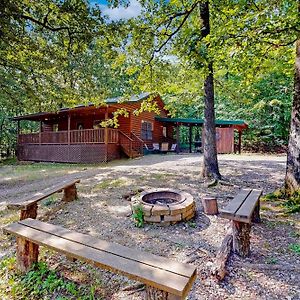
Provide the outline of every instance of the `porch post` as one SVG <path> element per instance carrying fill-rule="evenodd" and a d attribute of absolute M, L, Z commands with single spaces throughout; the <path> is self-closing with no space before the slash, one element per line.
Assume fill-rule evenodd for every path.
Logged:
<path fill-rule="evenodd" d="M 179 125 L 177 122 L 176 127 L 176 141 L 177 145 L 176 150 L 177 155 L 180 151 L 180 142 L 179 138 L 180 140 L 179 133 Z"/>
<path fill-rule="evenodd" d="M 20 128 L 20 120 L 18 120 L 17 123 L 17 146 L 19 144 L 19 140 Z"/>
<path fill-rule="evenodd" d="M 242 132 L 240 129 L 238 132 L 238 153 L 241 154 L 241 148 L 242 136 Z"/>
<path fill-rule="evenodd" d="M 39 131 L 39 145 L 41 145 L 42 141 L 42 122 L 41 120 L 39 126 L 40 124 L 39 128 L 40 126 Z"/>
<path fill-rule="evenodd" d="M 105 162 L 109 161 L 108 160 L 108 130 L 107 123 L 104 128 L 104 135 L 105 151 Z M 108 109 L 106 106 L 105 117 L 105 122 L 108 118 Z"/>
<path fill-rule="evenodd" d="M 67 137 L 68 145 L 70 145 L 70 127 L 71 117 L 69 113 L 68 116 L 68 124 L 67 133 Z"/>
<path fill-rule="evenodd" d="M 192 153 L 192 127 L 193 126 L 189 125 L 189 153 Z"/>

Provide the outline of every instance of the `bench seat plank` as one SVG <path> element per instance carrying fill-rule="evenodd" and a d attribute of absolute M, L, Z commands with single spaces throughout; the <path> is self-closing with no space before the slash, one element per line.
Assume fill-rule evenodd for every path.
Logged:
<path fill-rule="evenodd" d="M 59 226 L 31 219 L 27 219 L 25 220 L 19 221 L 19 223 L 37 230 L 43 231 L 68 240 L 83 244 L 84 245 L 122 257 L 134 260 L 147 265 L 151 265 L 156 267 L 182 276 L 191 277 L 196 269 L 189 265 L 183 264 L 176 261 L 171 261 L 162 257 L 148 253 L 143 252 L 120 245 L 95 238 L 86 234 L 75 232 Z"/>
<path fill-rule="evenodd" d="M 239 219 L 244 222 L 249 223 L 251 222 L 251 217 L 257 203 L 262 193 L 262 191 L 260 190 L 252 190 L 251 192 L 238 210 L 235 214 L 235 219 L 237 220 Z"/>
<path fill-rule="evenodd" d="M 61 252 L 69 256 L 83 260 L 107 270 L 123 274 L 131 278 L 142 282 L 146 284 L 179 296 L 185 296 L 196 277 L 196 269 L 194 269 L 194 273 L 191 278 L 184 276 L 159 268 L 154 265 L 147 264 L 142 262 L 135 261 L 125 257 L 120 257 L 119 255 L 80 243 L 49 233 L 28 226 L 22 223 L 22 221 L 20 222 L 11 224 L 5 227 L 4 231 L 26 239 L 34 243 L 48 247 L 56 251 Z M 32 220 L 27 218 L 27 223 Z M 124 247 L 127 252 L 129 248 Z M 60 226 L 57 231 L 61 230 Z M 69 231 L 69 236 L 72 236 Z"/>
<path fill-rule="evenodd" d="M 19 199 L 7 204 L 8 209 L 26 209 L 30 206 L 48 197 L 53 194 L 57 193 L 59 191 L 69 187 L 75 184 L 81 182 L 79 181 L 81 180 L 77 179 L 75 180 L 71 180 L 63 181 L 58 184 L 52 186 L 45 189 L 41 192 L 37 192 L 32 195 Z"/>
<path fill-rule="evenodd" d="M 231 200 L 229 204 L 224 208 L 219 210 L 221 216 L 225 218 L 230 217 L 236 213 L 242 204 L 245 198 L 250 194 L 251 190 L 249 189 L 243 189 L 239 194 L 235 196 L 233 200 Z"/>

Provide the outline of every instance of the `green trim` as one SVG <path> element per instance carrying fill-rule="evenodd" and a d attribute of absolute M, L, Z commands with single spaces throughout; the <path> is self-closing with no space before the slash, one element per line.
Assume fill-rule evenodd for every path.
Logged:
<path fill-rule="evenodd" d="M 156 117 L 154 118 L 158 121 L 172 123 L 191 124 L 203 125 L 204 124 L 204 120 L 203 119 L 185 118 L 166 118 Z M 248 125 L 242 120 L 216 120 L 215 123 L 217 125 Z"/>

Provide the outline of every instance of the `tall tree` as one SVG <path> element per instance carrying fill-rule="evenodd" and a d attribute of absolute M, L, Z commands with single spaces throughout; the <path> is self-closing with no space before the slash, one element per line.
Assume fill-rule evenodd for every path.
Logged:
<path fill-rule="evenodd" d="M 289 139 L 287 161 L 287 165 L 285 183 L 286 188 L 288 192 L 292 193 L 300 190 L 300 33 L 299 29 L 297 33 L 296 50 L 295 68 L 294 83 L 294 91 L 292 108 L 291 119 L 290 134 Z M 298 0 L 298 18 L 300 18 L 300 1 Z"/>
<path fill-rule="evenodd" d="M 183 64 L 182 68 L 186 67 L 185 74 L 185 80 L 191 80 L 190 73 L 198 73 L 198 85 L 193 86 L 202 97 L 201 101 L 205 102 L 204 147 L 204 159 L 202 175 L 206 177 L 214 177 L 216 180 L 221 178 L 218 166 L 216 146 L 216 140 L 214 102 L 214 85 L 213 56 L 210 47 L 210 18 L 209 1 L 181 1 L 177 0 L 169 2 L 159 2 L 150 0 L 150 1 L 143 2 L 144 10 L 138 20 L 131 21 L 132 29 L 128 48 L 131 54 L 137 55 L 136 66 L 141 66 L 138 84 L 140 88 L 157 90 L 163 93 L 170 89 L 167 87 L 161 91 L 161 78 L 155 78 L 156 72 L 158 68 L 164 68 L 166 61 L 174 59 L 174 65 L 178 59 Z M 189 94 L 186 90 L 185 94 Z"/>
<path fill-rule="evenodd" d="M 214 96 L 215 98 L 214 88 L 214 84 L 213 63 L 207 54 L 208 59 L 207 64 L 207 74 L 204 83 L 204 125 L 203 129 L 204 135 L 204 148 L 203 155 L 204 153 L 202 172 L 202 177 L 208 177 L 212 176 L 216 179 L 220 179 L 221 177 L 219 170 L 217 156 L 216 140 L 215 117 Z M 209 36 L 210 32 L 210 23 L 209 2 L 200 3 L 200 17 L 202 21 L 202 27 L 201 32 L 204 39 Z M 206 42 L 207 51 L 209 51 L 209 42 Z"/>

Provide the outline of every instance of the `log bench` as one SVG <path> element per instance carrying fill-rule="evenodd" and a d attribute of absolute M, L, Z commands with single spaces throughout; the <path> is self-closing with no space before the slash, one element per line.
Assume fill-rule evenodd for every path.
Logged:
<path fill-rule="evenodd" d="M 159 299 L 166 300 L 174 300 L 185 299 L 196 278 L 196 268 L 191 265 L 181 263 L 148 253 L 143 252 L 123 246 L 98 239 L 88 235 L 68 230 L 62 227 L 28 218 L 6 226 L 2 230 L 7 234 L 11 234 L 17 236 L 17 268 L 22 272 L 26 272 L 31 268 L 32 264 L 38 261 L 39 244 L 66 255 L 68 258 L 79 259 L 95 266 L 106 270 L 124 275 L 130 278 L 141 282 L 146 285 L 146 299 L 153 300 Z"/>
<path fill-rule="evenodd" d="M 243 257 L 249 256 L 250 252 L 250 238 L 251 224 L 252 222 L 256 223 L 260 222 L 260 204 L 259 200 L 262 193 L 262 191 L 260 190 L 245 189 L 240 191 L 228 205 L 224 208 L 219 210 L 220 216 L 227 219 L 232 220 L 233 249 L 234 252 Z"/>
<path fill-rule="evenodd" d="M 77 199 L 77 194 L 76 183 L 80 182 L 79 178 L 74 180 L 65 180 L 57 184 L 40 191 L 15 200 L 7 204 L 7 208 L 10 209 L 21 210 L 20 215 L 20 221 L 27 218 L 31 218 L 35 219 L 37 215 L 37 206 L 38 202 L 54 194 L 63 190 L 64 192 L 62 201 L 69 202 Z"/>

